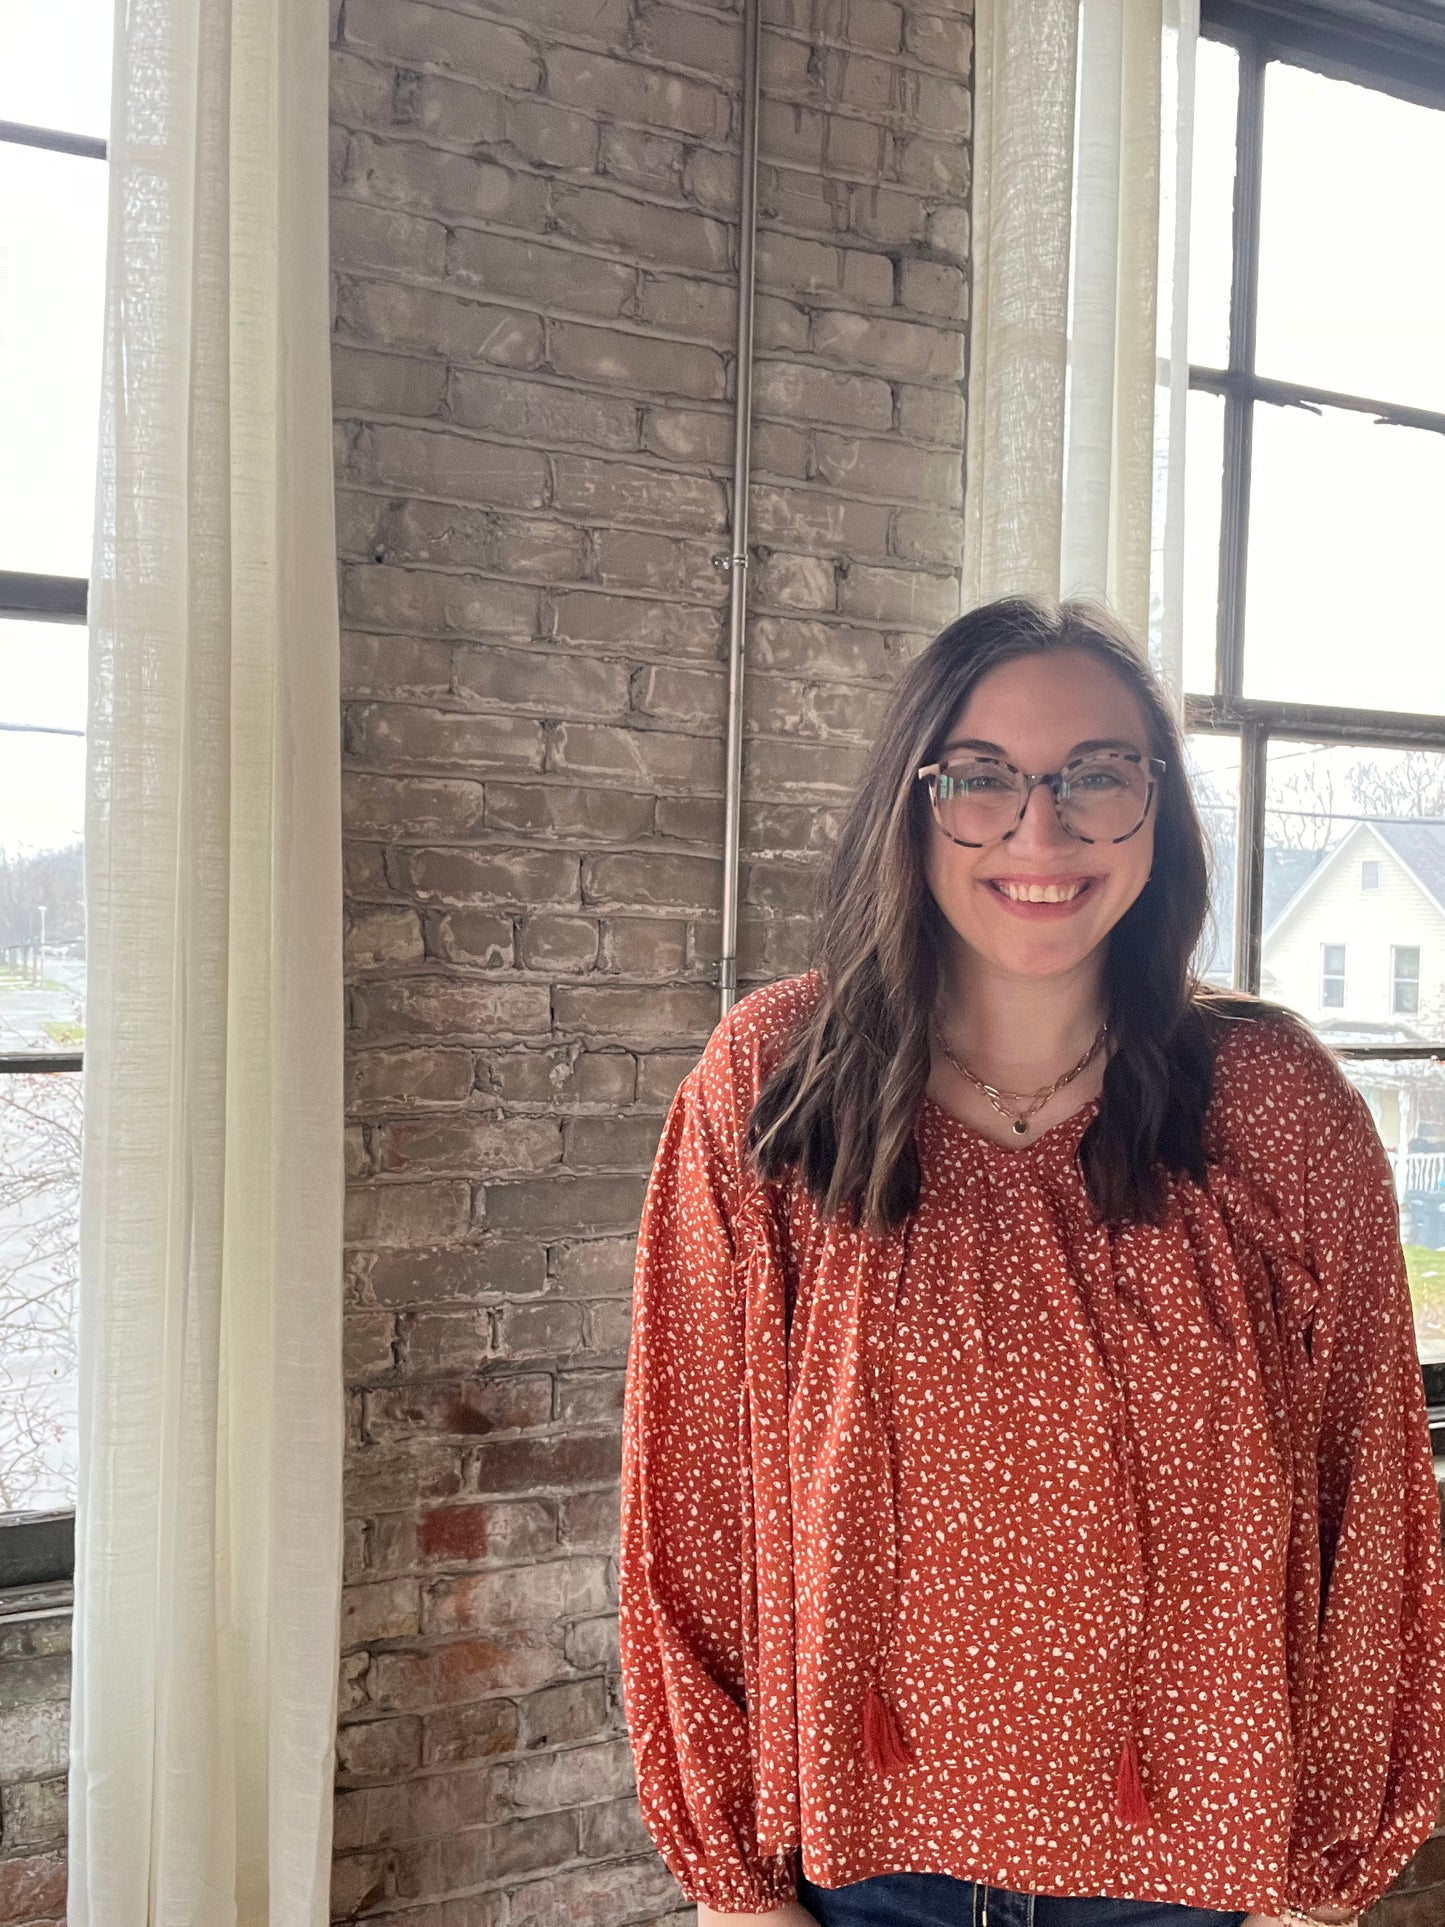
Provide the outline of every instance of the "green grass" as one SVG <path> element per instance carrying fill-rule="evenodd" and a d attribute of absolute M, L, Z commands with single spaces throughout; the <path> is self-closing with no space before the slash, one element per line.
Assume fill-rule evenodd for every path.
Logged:
<path fill-rule="evenodd" d="M 1417 1324 L 1429 1324 L 1445 1331 L 1445 1251 L 1407 1244 L 1404 1248 Z"/>

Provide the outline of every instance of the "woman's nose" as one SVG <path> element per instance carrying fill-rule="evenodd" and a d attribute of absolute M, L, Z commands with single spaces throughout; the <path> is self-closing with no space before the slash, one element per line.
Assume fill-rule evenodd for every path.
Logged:
<path fill-rule="evenodd" d="M 1047 784 L 1037 784 L 1031 790 L 1021 820 L 1009 839 L 1015 848 L 1029 846 L 1035 843 L 1045 846 L 1071 844 L 1073 840 L 1061 824 L 1053 794 Z"/>

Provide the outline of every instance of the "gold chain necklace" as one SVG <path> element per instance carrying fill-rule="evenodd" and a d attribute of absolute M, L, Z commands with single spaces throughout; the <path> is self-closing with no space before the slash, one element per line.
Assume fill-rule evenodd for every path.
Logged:
<path fill-rule="evenodd" d="M 964 1078 L 983 1092 L 995 1110 L 1009 1121 L 1013 1132 L 1020 1137 L 1027 1134 L 1031 1118 L 1053 1094 L 1082 1073 L 1100 1049 L 1107 1033 L 1107 1022 L 1103 1022 L 1086 1052 L 1072 1068 L 1042 1090 L 1031 1093 L 1013 1092 L 988 1083 L 976 1076 L 955 1055 L 941 1029 L 935 1025 L 935 1033 L 948 1059 Z M 1024 1111 L 1011 1113 L 1001 1099 L 1027 1099 Z"/>

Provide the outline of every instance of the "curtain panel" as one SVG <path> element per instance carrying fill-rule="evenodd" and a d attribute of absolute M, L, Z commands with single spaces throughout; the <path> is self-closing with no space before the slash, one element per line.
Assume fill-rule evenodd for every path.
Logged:
<path fill-rule="evenodd" d="M 80 1222 L 80 1446 L 70 1767 L 70 1927 L 146 1927 L 159 1922 L 319 1927 L 328 1919 L 341 1563 L 343 1123 L 338 631 L 330 435 L 326 0 L 117 0 L 102 413 L 91 601 L 85 846 L 89 965 Z"/>

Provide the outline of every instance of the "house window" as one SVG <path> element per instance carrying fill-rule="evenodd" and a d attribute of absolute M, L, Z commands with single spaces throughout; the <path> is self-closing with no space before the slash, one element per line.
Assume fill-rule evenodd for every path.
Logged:
<path fill-rule="evenodd" d="M 1422 646 L 1419 609 L 1435 606 L 1440 504 L 1445 498 L 1445 359 L 1439 354 L 1445 259 L 1419 236 L 1445 232 L 1445 20 L 1438 9 L 1358 0 L 1201 0 L 1191 181 L 1183 620 L 1185 705 L 1191 769 L 1215 857 L 1216 894 L 1197 971 L 1324 1018 L 1343 1071 L 1382 1113 L 1407 1099 L 1413 1116 L 1445 1114 L 1445 1019 L 1403 945 L 1392 960 L 1390 1005 L 1420 1033 L 1406 1044 L 1382 1034 L 1385 997 L 1363 998 L 1362 945 L 1377 941 L 1363 891 L 1382 891 L 1385 856 L 1430 913 L 1445 877 L 1445 653 Z M 1422 1323 L 1416 1334 L 1429 1400 L 1445 1403 L 1445 1340 Z M 1445 1246 L 1437 1217 L 1400 1199 L 1406 1244 Z M 1345 950 L 1352 946 L 1358 983 L 1346 1016 Z M 1429 1303 L 1428 1270 L 1419 1271 L 1415 1302 Z M 1349 235 L 1349 274 L 1340 274 L 1340 235 Z"/>
<path fill-rule="evenodd" d="M 1345 944 L 1324 944 L 1322 948 L 1322 967 L 1320 1001 L 1323 1008 L 1342 1008 L 1345 1002 Z"/>
<path fill-rule="evenodd" d="M 1391 975 L 1392 979 L 1391 1008 L 1393 1013 L 1415 1015 L 1419 1011 L 1420 965 L 1420 946 L 1394 946 L 1391 953 L 1392 959 Z"/>
<path fill-rule="evenodd" d="M 0 1585 L 65 1580 L 72 1572 L 76 1457 L 76 1286 L 85 969 L 83 831 L 88 652 L 86 623 L 100 395 L 106 239 L 112 7 L 103 0 L 77 0 L 67 7 L 21 6 L 7 9 L 0 75 L 0 1213 L 7 1222 L 0 1249 Z"/>

